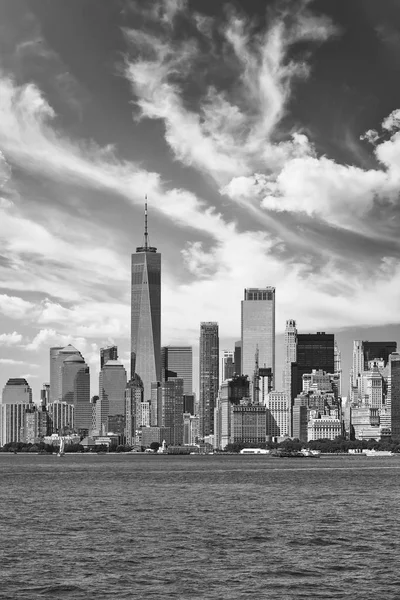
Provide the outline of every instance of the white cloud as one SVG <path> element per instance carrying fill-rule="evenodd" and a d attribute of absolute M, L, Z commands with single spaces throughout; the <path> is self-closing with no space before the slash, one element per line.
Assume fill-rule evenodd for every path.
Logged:
<path fill-rule="evenodd" d="M 53 346 L 66 346 L 71 344 L 81 351 L 87 347 L 87 342 L 85 338 L 71 336 L 73 335 L 62 334 L 53 329 L 42 329 L 37 334 L 29 343 L 24 346 L 26 350 L 35 352 L 39 350 Z"/>
<path fill-rule="evenodd" d="M 26 361 L 14 359 L 6 358 L 0 358 L 0 364 L 6 365 L 9 366 L 16 366 L 25 365 L 31 368 L 39 368 L 39 365 L 30 363 L 27 363 Z"/>
<path fill-rule="evenodd" d="M 16 296 L 10 296 L 6 294 L 0 294 L 0 312 L 7 317 L 14 319 L 20 320 L 26 318 L 30 318 L 34 317 L 37 309 L 36 305 L 33 303 Z"/>
<path fill-rule="evenodd" d="M 17 333 L 16 331 L 13 332 L 8 334 L 6 333 L 0 334 L 0 346 L 13 346 L 18 345 L 21 343 L 22 339 L 22 335 Z"/>

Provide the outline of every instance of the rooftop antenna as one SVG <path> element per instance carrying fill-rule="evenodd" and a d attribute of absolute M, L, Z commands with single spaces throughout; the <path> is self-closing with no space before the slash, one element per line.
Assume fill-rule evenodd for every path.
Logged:
<path fill-rule="evenodd" d="M 147 252 L 148 246 L 148 225 L 147 218 L 148 220 L 147 209 L 147 193 L 145 196 L 145 221 L 144 240 L 145 242 L 144 247 Z"/>

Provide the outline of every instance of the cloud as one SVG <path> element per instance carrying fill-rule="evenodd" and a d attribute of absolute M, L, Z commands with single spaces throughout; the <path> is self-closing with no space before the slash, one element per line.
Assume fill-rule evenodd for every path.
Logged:
<path fill-rule="evenodd" d="M 7 317 L 14 319 L 21 320 L 25 318 L 29 318 L 29 319 L 34 317 L 37 309 L 35 304 L 31 302 L 23 300 L 22 298 L 15 296 L 10 296 L 6 294 L 0 294 L 0 312 Z"/>
<path fill-rule="evenodd" d="M 37 351 L 44 348 L 49 348 L 52 346 L 66 346 L 69 344 L 76 346 L 78 350 L 87 346 L 87 342 L 86 339 L 79 337 L 75 337 L 71 335 L 61 334 L 53 329 L 42 329 L 37 334 L 29 343 L 25 345 L 25 350 L 32 351 Z"/>
<path fill-rule="evenodd" d="M 308 77 L 309 67 L 304 60 L 288 59 L 289 51 L 299 43 L 323 42 L 339 32 L 328 17 L 313 15 L 306 7 L 306 3 L 301 1 L 299 11 L 280 11 L 277 15 L 270 14 L 268 28 L 261 33 L 242 15 L 230 9 L 226 22 L 220 29 L 225 42 L 218 58 L 233 81 L 229 90 L 218 88 L 218 80 L 209 83 L 195 110 L 189 110 L 184 94 L 192 75 L 201 73 L 202 50 L 194 38 L 179 42 L 172 40 L 168 33 L 151 32 L 151 26 L 146 30 L 124 30 L 130 49 L 126 62 L 125 74 L 130 83 L 141 117 L 163 120 L 166 129 L 165 138 L 177 159 L 187 165 L 195 167 L 209 174 L 220 184 L 226 184 L 231 176 L 249 174 L 254 168 L 268 162 L 271 168 L 301 151 L 294 139 L 281 144 L 273 144 L 274 131 L 284 115 L 294 81 Z M 204 33 L 202 43 L 209 43 L 210 24 L 205 33 L 201 27 L 199 33 Z M 200 15 L 196 13 L 192 19 L 195 24 L 199 22 Z M 190 14 L 184 13 L 189 21 Z"/>
<path fill-rule="evenodd" d="M 0 364 L 1 364 L 9 366 L 15 366 L 26 365 L 30 367 L 31 368 L 39 368 L 39 366 L 40 365 L 27 363 L 26 361 L 13 359 L 7 358 L 0 358 Z"/>
<path fill-rule="evenodd" d="M 19 345 L 22 341 L 22 335 L 15 331 L 13 332 L 8 334 L 6 333 L 0 334 L 0 346 L 12 346 Z"/>

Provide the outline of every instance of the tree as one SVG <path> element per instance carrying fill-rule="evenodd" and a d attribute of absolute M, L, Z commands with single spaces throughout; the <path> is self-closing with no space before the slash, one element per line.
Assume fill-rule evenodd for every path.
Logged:
<path fill-rule="evenodd" d="M 158 442 L 154 441 L 150 443 L 150 449 L 154 451 L 155 452 L 157 452 L 161 446 L 162 445 Z"/>

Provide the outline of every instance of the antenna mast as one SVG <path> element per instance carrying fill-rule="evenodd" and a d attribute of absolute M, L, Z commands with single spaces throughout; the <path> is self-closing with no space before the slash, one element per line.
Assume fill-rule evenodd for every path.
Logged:
<path fill-rule="evenodd" d="M 147 218 L 148 220 L 147 211 L 147 195 L 146 193 L 145 200 L 146 200 L 145 205 L 145 222 L 144 239 L 145 243 L 144 247 L 147 252 L 148 246 L 148 225 Z"/>

